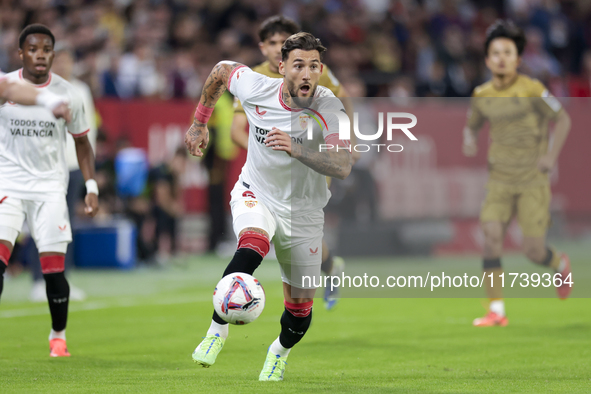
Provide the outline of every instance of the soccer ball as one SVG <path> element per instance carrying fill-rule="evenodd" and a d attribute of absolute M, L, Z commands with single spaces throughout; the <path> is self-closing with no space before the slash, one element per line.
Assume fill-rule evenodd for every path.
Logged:
<path fill-rule="evenodd" d="M 263 311 L 265 304 L 265 295 L 263 287 L 257 279 L 246 273 L 232 273 L 222 278 L 218 283 L 213 294 L 213 302 L 215 311 L 222 319 L 231 324 L 242 325 L 250 323 L 257 319 Z"/>

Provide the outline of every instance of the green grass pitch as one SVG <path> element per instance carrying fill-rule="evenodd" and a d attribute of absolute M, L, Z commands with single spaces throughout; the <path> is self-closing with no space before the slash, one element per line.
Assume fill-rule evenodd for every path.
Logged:
<path fill-rule="evenodd" d="M 484 393 L 524 392 L 591 393 L 591 300 L 583 297 L 561 301 L 554 299 L 508 299 L 506 303 L 510 324 L 505 328 L 473 328 L 470 322 L 485 313 L 481 299 L 436 299 L 348 298 L 342 300 L 335 311 L 327 312 L 318 298 L 315 303 L 313 324 L 302 342 L 290 353 L 284 382 L 258 382 L 258 375 L 264 361 L 267 348 L 279 333 L 279 318 L 282 311 L 282 295 L 277 264 L 267 260 L 256 274 L 266 288 L 267 303 L 264 313 L 255 323 L 241 327 L 231 327 L 230 336 L 215 366 L 205 369 L 192 362 L 190 355 L 209 326 L 213 286 L 226 265 L 226 260 L 213 257 L 195 257 L 164 270 L 140 269 L 132 272 L 78 271 L 72 273 L 70 281 L 90 293 L 87 302 L 72 303 L 67 333 L 71 358 L 49 359 L 47 338 L 51 324 L 46 304 L 33 304 L 26 301 L 30 285 L 28 275 L 7 279 L 0 309 L 0 393 L 50 392 L 55 393 L 183 392 L 236 393 L 273 392 L 290 393 L 319 392 Z M 588 266 L 591 260 L 579 244 L 579 252 L 572 255 L 574 265 Z M 509 264 L 522 264 L 524 257 L 514 256 L 506 259 Z M 462 257 L 458 261 L 479 263 L 477 257 Z M 425 258 L 425 265 L 438 260 Z"/>

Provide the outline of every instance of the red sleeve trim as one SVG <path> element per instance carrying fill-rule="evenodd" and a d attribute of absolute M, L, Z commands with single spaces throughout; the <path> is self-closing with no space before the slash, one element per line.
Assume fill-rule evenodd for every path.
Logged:
<path fill-rule="evenodd" d="M 231 73 L 228 82 L 228 91 L 230 91 L 231 82 L 233 77 L 237 70 L 247 67 L 248 66 L 243 65 L 238 67 L 236 67 Z"/>
<path fill-rule="evenodd" d="M 349 148 L 351 144 L 350 145 L 350 140 L 340 140 L 339 137 L 339 133 L 332 133 L 325 137 L 325 142 L 330 145 L 337 146 L 339 146 Z"/>
<path fill-rule="evenodd" d="M 87 129 L 87 130 L 83 132 L 78 134 L 74 134 L 70 132 L 74 138 L 76 138 L 84 136 L 88 134 L 90 130 L 91 129 Z"/>

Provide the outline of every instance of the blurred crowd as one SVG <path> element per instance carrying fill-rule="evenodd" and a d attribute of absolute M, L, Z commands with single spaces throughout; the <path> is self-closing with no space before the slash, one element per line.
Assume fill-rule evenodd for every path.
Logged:
<path fill-rule="evenodd" d="M 71 47 L 76 56 L 75 75 L 90 86 L 95 97 L 144 98 L 194 98 L 199 95 L 202 82 L 216 61 L 229 58 L 252 66 L 263 60 L 257 46 L 257 29 L 261 21 L 274 14 L 283 14 L 298 21 L 303 29 L 317 35 L 329 49 L 324 60 L 342 82 L 359 78 L 365 85 L 368 96 L 466 96 L 488 77 L 483 61 L 483 45 L 486 28 L 498 17 L 510 17 L 526 30 L 529 44 L 523 57 L 523 70 L 546 83 L 556 96 L 588 95 L 591 72 L 591 2 L 571 0 L 291 0 L 0 0 L 0 69 L 10 71 L 20 67 L 16 46 L 18 34 L 25 25 L 37 22 L 49 26 L 58 40 Z"/>
<path fill-rule="evenodd" d="M 353 97 L 469 97 L 474 87 L 489 79 L 483 51 L 486 30 L 497 18 L 511 18 L 526 31 L 528 44 L 523 55 L 522 71 L 543 81 L 557 97 L 591 96 L 591 1 L 568 0 L 215 0 L 0 0 L 0 69 L 9 72 L 21 67 L 18 51 L 18 36 L 25 25 L 41 22 L 51 29 L 57 39 L 54 71 L 77 85 L 88 103 L 97 168 L 97 179 L 101 193 L 100 218 L 124 216 L 132 220 L 138 230 L 138 257 L 144 261 L 165 260 L 177 252 L 177 224 L 183 213 L 181 182 L 186 164 L 186 153 L 183 147 L 162 163 L 145 163 L 143 182 L 132 192 L 118 188 L 117 157 L 121 155 L 131 157 L 137 153 L 125 138 L 113 141 L 100 127 L 100 116 L 94 116 L 93 99 L 195 99 L 200 95 L 202 84 L 215 63 L 226 58 L 253 66 L 264 60 L 258 47 L 259 24 L 269 16 L 282 14 L 297 21 L 303 29 L 319 37 L 328 49 L 324 60 Z M 224 176 L 228 159 L 211 154 L 203 161 L 209 172 L 208 196 L 210 201 L 209 213 L 211 221 L 208 250 L 214 251 L 225 232 Z M 82 217 L 84 190 L 72 167 L 71 180 L 78 180 L 76 216 Z"/>

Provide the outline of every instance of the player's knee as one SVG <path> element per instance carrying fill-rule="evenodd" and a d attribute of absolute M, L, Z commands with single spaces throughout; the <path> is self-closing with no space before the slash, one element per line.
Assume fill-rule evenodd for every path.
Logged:
<path fill-rule="evenodd" d="M 258 232 L 252 231 L 245 231 L 241 233 L 238 243 L 238 249 L 250 249 L 256 252 L 263 258 L 267 255 L 270 249 L 270 242 L 268 237 Z"/>
<path fill-rule="evenodd" d="M 484 256 L 487 258 L 499 258 L 502 252 L 502 243 L 498 241 L 500 240 L 494 239 L 485 239 L 484 246 Z"/>
<path fill-rule="evenodd" d="M 502 234 L 502 229 L 491 226 L 484 226 L 484 252 L 485 256 L 491 258 L 500 257 L 502 249 L 502 243 L 503 239 Z"/>
<path fill-rule="evenodd" d="M 60 254 L 58 255 L 51 255 L 40 257 L 40 261 L 41 265 L 42 273 L 45 274 L 63 273 L 65 266 L 65 255 Z"/>
<path fill-rule="evenodd" d="M 547 254 L 547 250 L 545 246 L 534 244 L 529 244 L 525 243 L 523 247 L 523 251 L 527 258 L 534 263 L 541 264 L 544 260 Z"/>

